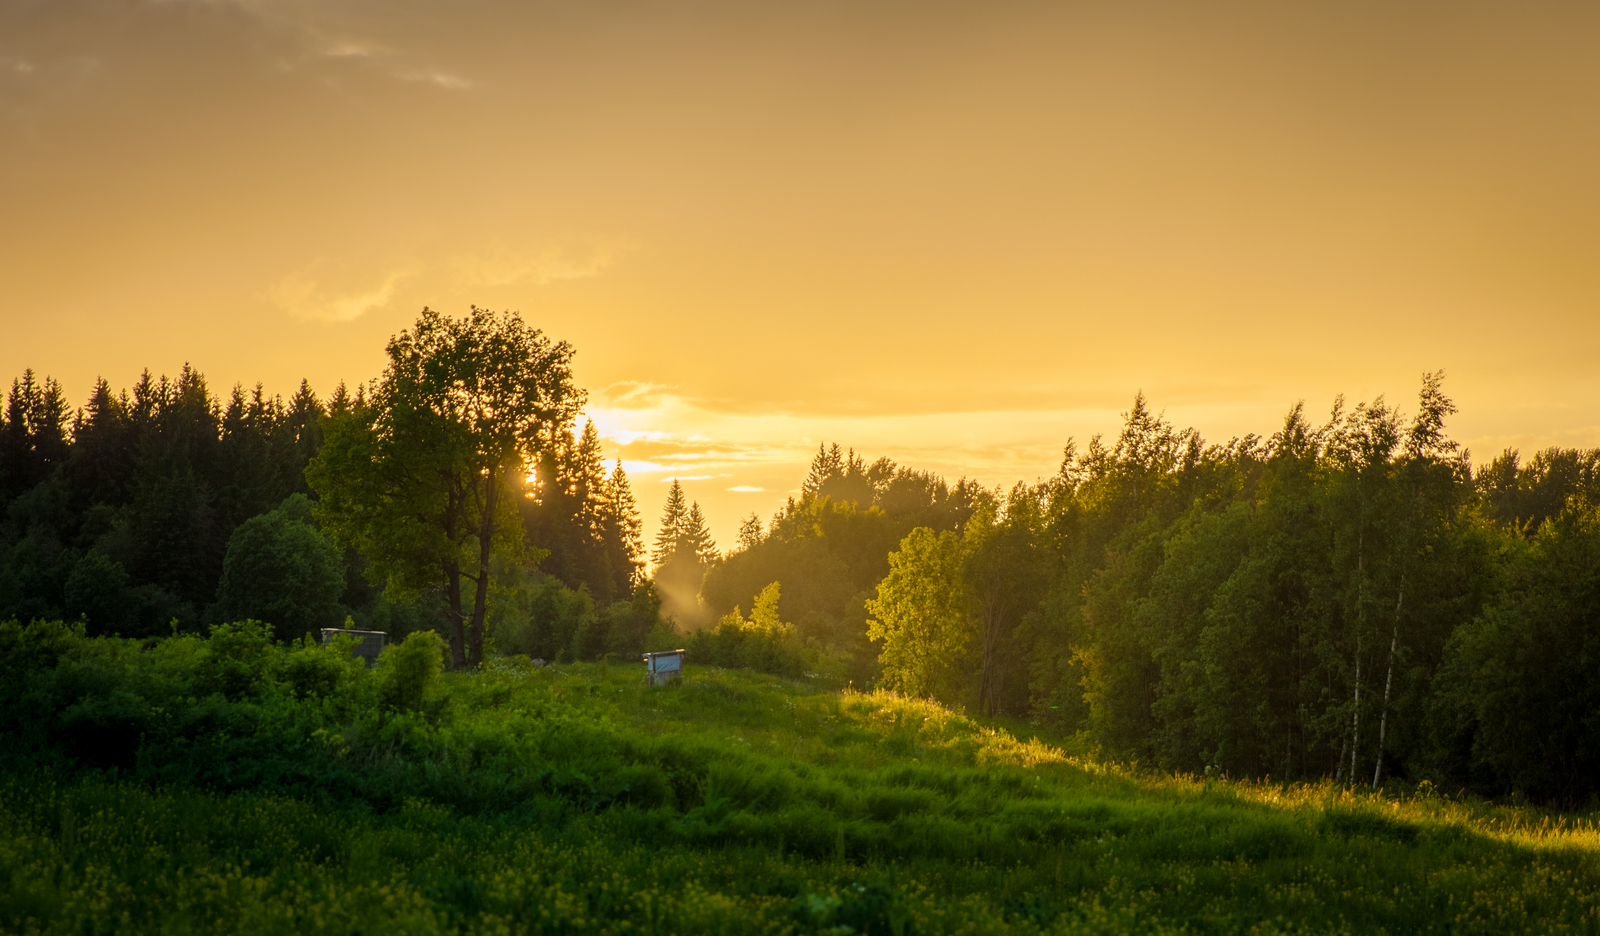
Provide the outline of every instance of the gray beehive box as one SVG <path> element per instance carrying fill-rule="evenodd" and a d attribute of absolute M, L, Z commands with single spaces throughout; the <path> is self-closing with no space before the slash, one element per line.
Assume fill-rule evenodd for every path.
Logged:
<path fill-rule="evenodd" d="M 685 652 L 682 648 L 676 650 L 645 653 L 643 657 L 647 670 L 647 685 L 660 685 L 681 675 Z"/>
<path fill-rule="evenodd" d="M 385 645 L 387 633 L 380 631 L 334 628 L 322 628 L 321 633 L 321 644 L 326 647 L 339 635 L 348 635 L 357 638 L 358 642 L 352 651 L 354 656 L 360 657 L 368 668 L 375 666 L 379 655 Z"/>

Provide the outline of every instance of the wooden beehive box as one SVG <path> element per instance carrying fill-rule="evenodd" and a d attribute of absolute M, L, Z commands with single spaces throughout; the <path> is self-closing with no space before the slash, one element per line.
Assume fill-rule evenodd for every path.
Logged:
<path fill-rule="evenodd" d="M 322 646 L 328 646 L 337 635 L 350 635 L 357 638 L 358 642 L 353 651 L 353 655 L 362 658 L 368 668 L 375 666 L 386 641 L 386 632 L 378 631 L 338 628 L 322 628 L 321 633 Z"/>
<path fill-rule="evenodd" d="M 647 671 L 647 685 L 660 685 L 677 678 L 681 675 L 685 650 L 684 649 L 646 653 L 643 656 Z"/>

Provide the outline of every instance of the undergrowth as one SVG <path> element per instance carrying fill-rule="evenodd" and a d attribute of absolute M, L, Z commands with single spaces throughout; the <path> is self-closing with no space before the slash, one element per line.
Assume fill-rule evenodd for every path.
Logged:
<path fill-rule="evenodd" d="M 1 626 L 7 768 L 0 776 L 0 929 L 6 932 L 299 933 L 1122 933 L 1571 933 L 1600 931 L 1600 833 L 1591 817 L 1445 796 L 1426 787 L 1400 795 L 1157 774 L 1069 755 L 1062 747 L 922 701 L 744 672 L 693 667 L 680 682 L 647 688 L 640 667 L 602 664 L 544 667 L 502 659 L 469 676 L 430 669 L 427 637 L 414 637 L 370 672 L 335 652 L 305 645 L 283 652 L 246 626 L 152 644 L 86 639 L 63 628 Z"/>

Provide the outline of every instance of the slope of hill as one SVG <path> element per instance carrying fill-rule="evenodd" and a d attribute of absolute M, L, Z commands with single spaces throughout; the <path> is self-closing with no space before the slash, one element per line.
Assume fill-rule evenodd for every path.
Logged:
<path fill-rule="evenodd" d="M 0 786 L 0 930 L 7 932 L 962 933 L 1591 932 L 1600 927 L 1600 838 L 1592 819 L 1446 798 L 1426 789 L 1382 798 L 1322 785 L 1281 786 L 1162 776 L 1070 757 L 1057 747 L 928 703 L 731 671 L 694 670 L 676 685 L 646 688 L 637 667 L 586 665 L 541 668 L 503 659 L 476 675 L 422 673 L 409 699 L 395 681 L 405 662 L 397 653 L 371 674 L 314 648 L 263 651 L 254 685 L 216 661 L 249 656 L 189 637 L 152 645 L 62 636 L 43 654 L 12 624 L 5 653 L 12 719 L 37 705 L 32 727 L 13 721 Z M 121 760 L 104 753 L 117 730 L 124 732 Z"/>

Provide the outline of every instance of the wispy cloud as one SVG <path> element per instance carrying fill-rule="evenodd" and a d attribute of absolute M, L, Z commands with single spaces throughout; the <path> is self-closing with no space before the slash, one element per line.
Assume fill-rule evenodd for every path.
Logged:
<path fill-rule="evenodd" d="M 430 69 L 426 70 L 400 72 L 395 76 L 402 80 L 416 82 L 428 83 L 449 90 L 466 90 L 474 87 L 474 82 L 460 76 L 442 71 Z"/>
<path fill-rule="evenodd" d="M 584 253 L 557 247 L 519 252 L 493 242 L 483 250 L 429 263 L 409 262 L 351 270 L 351 264 L 324 256 L 285 274 L 262 291 L 262 298 L 286 313 L 305 320 L 333 323 L 350 321 L 374 309 L 385 307 L 394 297 L 399 284 L 411 278 L 436 287 L 452 280 L 457 289 L 527 283 L 538 284 L 596 276 L 613 263 L 621 246 L 597 246 Z M 656 437 L 666 440 L 670 435 L 645 431 L 626 432 L 624 443 Z"/>
<path fill-rule="evenodd" d="M 676 386 L 645 381 L 628 380 L 609 384 L 592 392 L 590 396 L 593 408 L 627 411 L 646 411 L 677 407 L 681 400 Z"/>
<path fill-rule="evenodd" d="M 7 76 L 20 80 L 40 82 L 58 87 L 69 87 L 81 85 L 90 80 L 101 71 L 101 59 L 91 55 L 59 55 L 40 58 L 27 58 L 15 55 L 0 54 L 0 77 Z"/>
<path fill-rule="evenodd" d="M 330 58 L 349 58 L 368 59 L 390 54 L 390 50 L 377 44 L 360 41 L 342 40 L 331 43 L 320 50 L 321 55 Z"/>
<path fill-rule="evenodd" d="M 428 63 L 416 46 L 420 37 L 413 36 L 410 42 L 386 42 L 351 34 L 352 28 L 361 32 L 397 32 L 381 18 L 367 18 L 364 26 L 351 26 L 355 19 L 348 4 L 317 2 L 284 2 L 280 0 L 157 0 L 157 2 L 191 2 L 201 5 L 228 6 L 244 13 L 273 34 L 285 47 L 276 64 L 285 71 L 302 71 L 333 62 L 368 66 L 371 73 L 396 81 L 421 84 L 452 91 L 472 89 L 478 82 L 446 67 Z"/>
<path fill-rule="evenodd" d="M 615 429 L 605 434 L 605 437 L 625 446 L 637 442 L 670 441 L 673 437 L 671 433 L 652 430 L 639 430 Z"/>
<path fill-rule="evenodd" d="M 338 278 L 336 271 L 328 260 L 320 258 L 305 267 L 287 274 L 266 289 L 265 298 L 284 312 L 301 319 L 329 323 L 348 322 L 371 310 L 387 305 L 400 281 L 415 274 L 410 270 L 398 270 L 387 273 L 378 284 L 352 289 L 332 281 Z"/>
<path fill-rule="evenodd" d="M 457 256 L 452 263 L 456 280 L 464 286 L 501 286 L 522 282 L 545 285 L 553 282 L 593 277 L 610 267 L 630 245 L 619 242 L 606 242 L 579 249 L 563 246 L 547 246 L 535 249 L 517 249 L 501 243 L 493 243 L 481 251 Z"/>
<path fill-rule="evenodd" d="M 734 492 L 765 492 L 766 488 L 746 485 L 740 485 L 727 488 L 726 490 Z"/>

